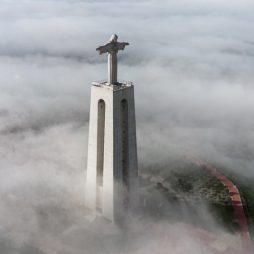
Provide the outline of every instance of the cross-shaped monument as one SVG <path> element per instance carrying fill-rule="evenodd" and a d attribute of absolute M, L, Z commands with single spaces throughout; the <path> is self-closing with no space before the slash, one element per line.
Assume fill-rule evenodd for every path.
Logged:
<path fill-rule="evenodd" d="M 107 53 L 108 53 L 108 84 L 111 85 L 111 84 L 116 85 L 118 84 L 117 79 L 117 54 L 119 50 L 124 50 L 125 46 L 129 45 L 129 43 L 125 42 L 118 42 L 118 36 L 115 34 L 113 34 L 110 38 L 109 42 L 105 45 L 101 46 L 96 49 L 100 54 Z"/>
<path fill-rule="evenodd" d="M 112 221 L 121 223 L 124 216 L 127 210 L 135 208 L 138 203 L 138 171 L 135 118 L 134 89 L 132 82 L 117 82 L 117 54 L 119 50 L 123 50 L 130 43 L 117 41 L 118 36 L 114 34 L 106 45 L 96 48 L 101 54 L 108 53 L 108 81 L 96 82 L 92 83 L 91 91 L 90 114 L 88 148 L 86 182 L 86 206 L 91 209 L 93 215 L 97 216 L 99 214 Z"/>

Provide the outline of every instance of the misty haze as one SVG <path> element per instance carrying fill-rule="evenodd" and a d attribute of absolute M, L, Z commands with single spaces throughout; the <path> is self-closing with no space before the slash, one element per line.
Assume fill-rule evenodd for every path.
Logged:
<path fill-rule="evenodd" d="M 0 0 L 0 211 L 0 254 L 73 254 L 132 253 L 136 254 L 157 253 L 195 254 L 232 253 L 250 253 L 254 239 L 254 52 L 254 2 L 250 0 L 163 0 L 109 1 L 95 0 Z M 119 34 L 119 41 L 130 42 L 129 46 L 118 54 L 118 79 L 133 82 L 135 89 L 135 101 L 139 187 L 139 207 L 136 212 L 126 214 L 127 227 L 121 227 L 99 216 L 91 221 L 85 202 L 87 161 L 89 127 L 90 93 L 92 82 L 107 79 L 107 56 L 98 54 L 95 49 L 107 41 L 113 33 Z"/>

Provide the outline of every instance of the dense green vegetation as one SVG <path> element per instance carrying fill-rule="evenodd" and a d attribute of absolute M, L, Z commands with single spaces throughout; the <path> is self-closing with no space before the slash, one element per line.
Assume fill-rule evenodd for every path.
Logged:
<path fill-rule="evenodd" d="M 172 206 L 168 209 L 161 209 L 166 207 L 165 200 L 167 200 L 169 204 L 180 207 L 183 206 L 188 207 L 188 213 L 192 216 L 189 216 L 190 222 L 202 227 L 210 226 L 208 222 L 206 222 L 207 216 L 205 215 L 200 217 L 199 209 L 207 209 L 207 213 L 212 214 L 217 224 L 222 225 L 231 232 L 236 230 L 238 226 L 234 219 L 234 212 L 228 191 L 218 179 L 212 175 L 207 169 L 194 165 L 191 163 L 182 163 L 179 165 L 171 166 L 170 170 L 165 166 L 157 167 L 157 170 L 149 170 L 151 173 L 151 178 L 159 177 L 155 185 L 155 189 L 165 198 L 159 201 L 161 211 L 156 213 L 165 216 L 170 215 L 181 220 L 181 218 L 188 219 L 188 215 L 183 217 L 179 212 L 178 216 L 173 213 L 170 214 L 169 210 L 173 210 Z M 158 192 L 157 197 L 151 201 L 151 203 L 158 199 Z M 150 185 L 150 194 L 154 191 Z"/>

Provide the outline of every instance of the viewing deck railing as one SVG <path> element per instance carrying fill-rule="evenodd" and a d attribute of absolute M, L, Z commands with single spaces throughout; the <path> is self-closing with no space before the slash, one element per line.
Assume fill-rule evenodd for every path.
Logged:
<path fill-rule="evenodd" d="M 118 81 L 118 84 L 116 85 L 108 84 L 107 80 L 102 80 L 98 81 L 92 82 L 92 85 L 99 86 L 109 86 L 114 88 L 115 89 L 119 88 L 120 89 L 124 87 L 132 86 L 134 84 L 130 81 L 121 81 L 123 80 Z"/>

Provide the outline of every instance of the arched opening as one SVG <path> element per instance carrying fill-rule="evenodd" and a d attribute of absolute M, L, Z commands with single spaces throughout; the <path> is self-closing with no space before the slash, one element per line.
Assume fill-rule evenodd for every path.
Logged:
<path fill-rule="evenodd" d="M 98 102 L 98 112 L 97 131 L 97 173 L 96 171 L 97 177 L 97 205 L 97 209 L 101 209 L 101 202 L 103 183 L 103 179 L 104 159 L 104 146 L 105 126 L 105 101 L 101 99 Z"/>
<path fill-rule="evenodd" d="M 121 123 L 122 143 L 122 157 L 123 183 L 125 187 L 126 191 L 128 191 L 129 183 L 129 153 L 128 134 L 128 103 L 126 99 L 123 99 L 121 102 Z"/>

